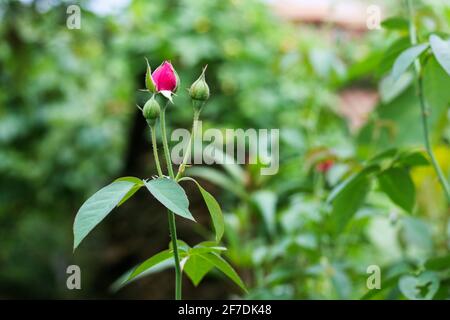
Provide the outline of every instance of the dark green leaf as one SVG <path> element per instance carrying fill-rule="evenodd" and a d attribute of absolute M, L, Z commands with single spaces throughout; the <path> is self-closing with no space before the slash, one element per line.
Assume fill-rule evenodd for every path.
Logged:
<path fill-rule="evenodd" d="M 384 28 L 394 30 L 407 30 L 409 25 L 408 20 L 404 18 L 400 17 L 390 17 L 383 21 L 381 24 Z"/>
<path fill-rule="evenodd" d="M 387 194 L 390 199 L 396 204 L 408 212 L 412 211 L 415 201 L 415 187 L 413 182 L 407 169 L 403 168 L 398 168 L 394 167 L 384 171 L 378 176 L 378 180 L 381 188 L 383 192 Z"/>
<path fill-rule="evenodd" d="M 397 162 L 403 165 L 412 167 L 413 166 L 420 166 L 429 165 L 430 163 L 425 153 L 420 151 L 405 151 L 407 152 L 402 152 L 399 156 L 397 160 Z"/>
<path fill-rule="evenodd" d="M 135 185 L 135 183 L 128 181 L 116 181 L 98 191 L 84 203 L 77 213 L 73 226 L 74 238 L 74 251 L 80 243 L 96 225 L 98 225 L 124 198 Z"/>
<path fill-rule="evenodd" d="M 369 159 L 368 163 L 375 164 L 376 164 L 383 160 L 387 159 L 391 158 L 390 159 L 394 158 L 397 154 L 398 153 L 398 149 L 396 148 L 391 148 L 389 149 L 388 149 L 378 153 L 370 159 Z"/>
<path fill-rule="evenodd" d="M 189 202 L 185 192 L 180 185 L 171 179 L 165 178 L 159 178 L 145 182 L 145 185 L 152 195 L 168 209 L 178 215 L 185 218 L 195 221 L 195 220 L 189 210 Z"/>
<path fill-rule="evenodd" d="M 373 173 L 378 171 L 380 167 L 376 164 L 371 164 L 363 169 L 359 172 L 355 174 L 354 174 L 342 182 L 333 189 L 330 193 L 327 199 L 328 204 L 329 203 L 333 202 L 336 197 L 340 195 L 340 193 L 344 191 L 347 186 L 348 185 L 352 183 L 353 181 L 365 176 L 368 176 Z"/>
<path fill-rule="evenodd" d="M 334 197 L 332 201 L 333 208 L 332 211 L 332 219 L 338 232 L 341 232 L 357 211 L 363 204 L 370 187 L 371 181 L 367 175 L 356 175 L 348 180 Z"/>
<path fill-rule="evenodd" d="M 432 258 L 428 259 L 425 264 L 425 268 L 428 270 L 437 270 L 435 271 L 443 270 L 447 270 L 450 266 L 450 254 L 445 256 Z"/>

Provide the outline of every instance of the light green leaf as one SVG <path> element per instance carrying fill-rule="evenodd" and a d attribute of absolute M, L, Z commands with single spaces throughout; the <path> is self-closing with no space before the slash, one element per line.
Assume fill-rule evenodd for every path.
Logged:
<path fill-rule="evenodd" d="M 185 258 L 184 263 L 182 261 L 183 269 L 196 287 L 199 284 L 203 278 L 214 266 L 210 261 L 206 260 L 203 256 L 196 254 L 192 254 Z"/>
<path fill-rule="evenodd" d="M 119 203 L 117 206 L 120 206 L 130 198 L 143 186 L 144 186 L 144 182 L 140 179 L 135 177 L 122 177 L 115 180 L 116 181 L 128 181 L 134 183 L 134 184 L 133 188 L 129 191 Z"/>
<path fill-rule="evenodd" d="M 226 247 L 220 246 L 215 242 L 211 241 L 205 241 L 198 244 L 191 249 L 190 252 L 194 253 L 198 253 L 215 252 L 226 251 L 227 249 Z"/>
<path fill-rule="evenodd" d="M 403 168 L 398 168 L 394 167 L 384 171 L 378 176 L 378 180 L 382 191 L 386 193 L 391 200 L 396 204 L 408 212 L 412 211 L 415 201 L 415 187 L 413 182 L 407 169 Z"/>
<path fill-rule="evenodd" d="M 414 61 L 418 57 L 427 49 L 429 45 L 428 43 L 423 43 L 425 44 L 420 44 L 409 48 L 402 52 L 395 61 L 393 66 L 391 75 L 394 81 L 397 81 L 400 77 L 408 68 Z"/>
<path fill-rule="evenodd" d="M 212 220 L 215 231 L 215 238 L 216 242 L 220 242 L 222 238 L 224 231 L 224 220 L 222 211 L 218 203 L 213 196 L 202 187 L 200 185 L 197 181 L 189 177 L 181 178 L 180 181 L 184 180 L 188 180 L 192 181 L 196 184 L 200 191 L 206 204 Z"/>
<path fill-rule="evenodd" d="M 434 55 L 439 63 L 442 67 L 447 73 L 449 76 L 450 74 L 450 41 L 446 41 L 442 40 L 439 36 L 432 34 L 429 38 L 430 44 Z"/>
<path fill-rule="evenodd" d="M 261 213 L 267 229 L 270 235 L 274 235 L 276 230 L 276 206 L 277 198 L 276 194 L 270 191 L 266 190 L 256 192 L 253 196 L 253 200 L 257 207 Z"/>
<path fill-rule="evenodd" d="M 235 283 L 246 292 L 247 292 L 245 285 L 236 272 L 224 259 L 215 253 L 204 253 L 206 254 L 201 254 L 202 258 L 203 258 L 208 261 L 212 264 L 218 269 L 222 272 Z"/>
<path fill-rule="evenodd" d="M 129 280 L 131 275 L 137 266 L 129 270 L 123 274 L 117 279 L 114 282 L 110 287 L 111 292 L 116 292 L 125 286 L 137 280 L 147 276 L 164 270 L 170 267 L 174 267 L 174 260 L 169 258 L 147 269 L 138 275 Z"/>
<path fill-rule="evenodd" d="M 173 259 L 173 254 L 172 250 L 167 249 L 158 253 L 145 261 L 139 265 L 132 271 L 127 280 L 128 281 L 130 281 L 146 271 L 151 268 L 155 267 L 169 259 Z"/>
<path fill-rule="evenodd" d="M 98 225 L 126 196 L 135 185 L 135 183 L 128 181 L 116 181 L 98 191 L 84 203 L 77 213 L 73 226 L 74 238 L 74 251 L 80 243 L 96 225 Z"/>
<path fill-rule="evenodd" d="M 180 185 L 171 179 L 165 178 L 159 178 L 145 182 L 145 185 L 152 195 L 167 208 L 176 214 L 188 219 L 195 221 L 195 220 L 189 210 L 189 202 L 185 192 Z"/>
<path fill-rule="evenodd" d="M 407 298 L 411 300 L 431 300 L 438 290 L 440 284 L 439 278 L 435 272 L 427 271 L 416 277 L 409 275 L 402 276 L 399 281 L 399 288 L 403 295 Z"/>

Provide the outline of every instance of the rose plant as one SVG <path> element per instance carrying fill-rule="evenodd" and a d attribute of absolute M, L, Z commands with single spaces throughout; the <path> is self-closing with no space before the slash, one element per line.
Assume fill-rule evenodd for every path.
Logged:
<path fill-rule="evenodd" d="M 177 91 L 180 81 L 175 69 L 170 62 L 165 61 L 152 73 L 148 60 L 145 80 L 146 90 L 151 96 L 142 108 L 138 106 L 147 122 L 150 129 L 154 160 L 157 168 L 157 176 L 150 179 L 142 179 L 135 177 L 121 177 L 98 191 L 83 204 L 76 215 L 73 227 L 74 237 L 74 251 L 84 238 L 116 207 L 121 205 L 135 194 L 140 188 L 145 186 L 152 196 L 167 208 L 171 240 L 167 249 L 151 257 L 128 272 L 122 280 L 121 286 L 139 278 L 164 264 L 173 263 L 175 270 L 175 297 L 178 301 L 182 296 L 182 276 L 183 272 L 191 279 L 194 285 L 198 285 L 205 275 L 214 268 L 218 269 L 245 291 L 246 287 L 236 272 L 225 259 L 221 258 L 221 253 L 227 249 L 219 244 L 224 232 L 224 220 L 220 206 L 213 196 L 191 177 L 184 175 L 192 143 L 195 138 L 199 116 L 210 95 L 209 87 L 205 79 L 206 66 L 196 81 L 190 86 L 189 93 L 193 107 L 193 123 L 190 141 L 182 162 L 176 173 L 173 168 L 167 138 L 165 119 L 166 110 L 173 101 L 173 96 Z M 204 241 L 192 247 L 177 238 L 175 215 L 196 222 L 189 209 L 189 199 L 179 183 L 183 181 L 194 182 L 198 188 L 210 213 L 215 232 L 215 241 Z M 163 171 L 157 150 L 156 135 L 158 119 L 162 139 L 167 175 Z M 162 108 L 157 100 L 159 93 L 167 100 Z"/>

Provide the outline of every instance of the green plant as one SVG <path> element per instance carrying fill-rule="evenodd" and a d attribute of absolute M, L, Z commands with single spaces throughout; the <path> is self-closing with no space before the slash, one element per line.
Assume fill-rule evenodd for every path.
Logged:
<path fill-rule="evenodd" d="M 183 177 L 185 167 L 190 156 L 191 144 L 194 140 L 199 116 L 209 97 L 209 88 L 205 80 L 205 68 L 198 79 L 193 83 L 189 92 L 193 107 L 193 124 L 190 140 L 181 164 L 176 175 L 173 170 L 167 138 L 165 119 L 166 110 L 173 101 L 172 95 L 177 91 L 179 84 L 179 78 L 170 62 L 165 62 L 152 73 L 147 60 L 146 89 L 152 96 L 141 109 L 142 113 L 150 128 L 154 159 L 157 169 L 158 177 L 150 179 L 141 179 L 134 177 L 122 177 L 97 192 L 84 203 L 77 213 L 73 227 L 74 235 L 74 250 L 78 247 L 82 240 L 117 206 L 121 205 L 135 194 L 141 187 L 145 187 L 168 211 L 169 228 L 171 239 L 168 249 L 153 256 L 131 270 L 119 281 L 122 286 L 158 268 L 172 259 L 175 270 L 175 299 L 180 300 L 182 296 L 182 272 L 184 271 L 194 284 L 198 285 L 204 276 L 215 267 L 227 276 L 245 291 L 245 285 L 231 266 L 220 255 L 226 248 L 219 245 L 224 232 L 224 224 L 222 212 L 220 206 L 212 195 L 208 192 L 193 178 L 187 176 Z M 196 184 L 209 210 L 215 231 L 215 240 L 202 242 L 192 247 L 177 238 L 175 215 L 196 222 L 189 210 L 189 201 L 183 189 L 180 185 L 180 181 L 191 181 Z M 156 136 L 156 123 L 159 118 L 168 177 L 163 174 L 157 149 Z M 166 103 L 161 110 L 156 97 L 159 93 L 166 98 Z"/>

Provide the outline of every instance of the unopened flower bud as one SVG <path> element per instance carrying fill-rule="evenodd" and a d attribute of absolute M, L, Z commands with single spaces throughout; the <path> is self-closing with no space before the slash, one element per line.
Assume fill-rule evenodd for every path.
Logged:
<path fill-rule="evenodd" d="M 154 96 L 152 96 L 145 104 L 143 108 L 143 115 L 147 121 L 148 125 L 154 125 L 157 119 L 159 118 L 160 114 L 160 106 L 158 102 L 156 100 Z"/>
<path fill-rule="evenodd" d="M 205 67 L 202 72 L 202 73 L 198 79 L 192 84 L 189 90 L 189 94 L 190 96 L 193 100 L 204 101 L 208 100 L 210 95 L 210 91 L 208 86 L 205 80 L 205 75 L 206 67 Z"/>

